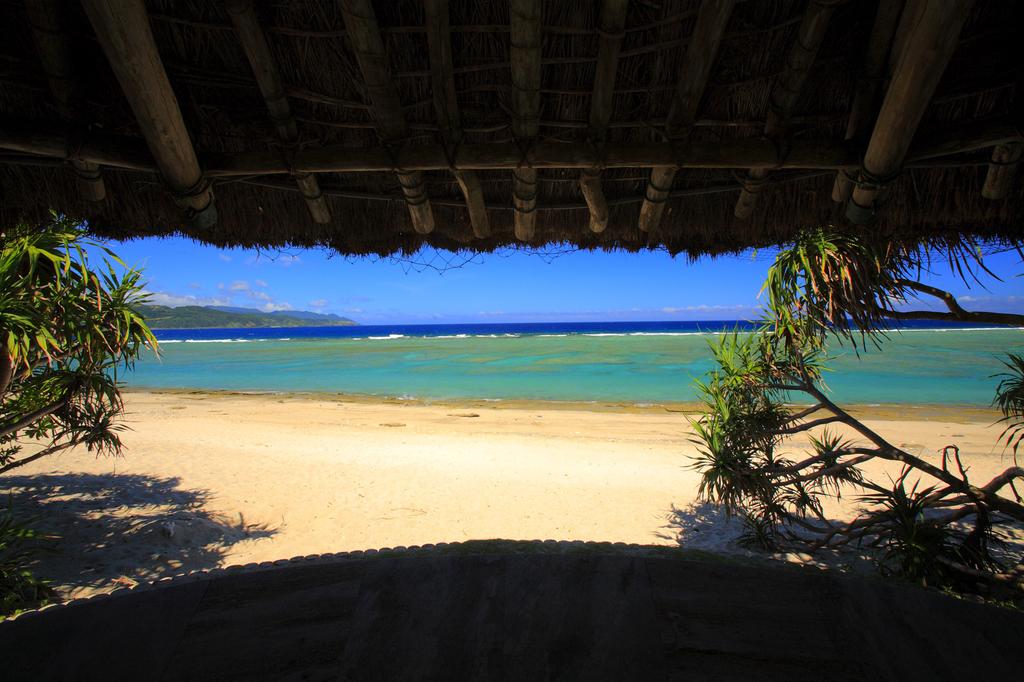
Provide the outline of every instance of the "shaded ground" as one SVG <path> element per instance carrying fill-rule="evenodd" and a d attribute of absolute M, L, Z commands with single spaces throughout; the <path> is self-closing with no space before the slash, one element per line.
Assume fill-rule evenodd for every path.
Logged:
<path fill-rule="evenodd" d="M 579 548 L 535 543 L 475 543 L 439 551 L 320 559 L 178 583 L 60 607 L 0 624 L 0 655 L 13 679 L 355 679 L 594 680 L 707 679 L 805 680 L 1015 678 L 1019 673 L 1019 643 L 1024 640 L 1024 614 L 876 581 L 840 577 L 825 571 L 672 558 L 672 550 L 585 545 Z"/>
<path fill-rule="evenodd" d="M 244 517 L 228 518 L 204 509 L 210 497 L 206 490 L 183 489 L 178 478 L 128 474 L 57 473 L 0 476 L 0 499 L 9 504 L 23 523 L 51 537 L 40 543 L 36 561 L 29 567 L 37 576 L 51 582 L 65 597 L 83 588 L 115 587 L 220 565 L 228 548 L 239 542 L 272 535 L 274 530 L 245 522 Z"/>

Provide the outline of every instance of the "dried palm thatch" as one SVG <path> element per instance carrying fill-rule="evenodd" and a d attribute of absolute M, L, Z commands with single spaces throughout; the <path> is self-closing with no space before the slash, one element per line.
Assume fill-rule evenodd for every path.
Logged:
<path fill-rule="evenodd" d="M 181 234 L 221 246 L 322 246 L 347 254 L 410 252 L 422 245 L 483 251 L 518 243 L 515 216 L 534 227 L 518 234 L 528 244 L 565 243 L 600 249 L 664 248 L 673 253 L 713 254 L 785 242 L 803 227 L 833 222 L 897 239 L 926 240 L 956 232 L 991 238 L 1019 238 L 1024 220 L 1024 192 L 1014 171 L 1020 158 L 1024 71 L 1016 42 L 1024 7 L 1000 0 L 884 0 L 879 3 L 826 0 L 622 0 L 543 2 L 536 0 L 301 0 L 269 2 L 186 0 L 30 0 L 2 0 L 0 29 L 0 221 L 39 220 L 50 208 L 87 220 L 96 234 L 118 238 Z M 758 196 L 748 218 L 734 215 L 741 188 Z M 666 204 L 641 230 L 637 222 L 645 199 Z M 857 206 L 831 191 L 849 177 Z M 813 51 L 800 40 L 809 36 L 819 43 Z"/>

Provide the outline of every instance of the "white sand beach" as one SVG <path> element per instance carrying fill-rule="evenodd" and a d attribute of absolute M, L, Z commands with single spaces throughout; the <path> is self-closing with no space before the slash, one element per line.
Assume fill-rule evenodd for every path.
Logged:
<path fill-rule="evenodd" d="M 686 415 L 657 408 L 642 410 L 493 404 L 425 405 L 301 396 L 131 392 L 126 395 L 125 457 L 100 459 L 82 449 L 44 459 L 0 477 L 0 494 L 15 497 L 17 507 L 38 514 L 36 526 L 60 538 L 36 570 L 68 595 L 82 596 L 118 585 L 194 570 L 329 552 L 492 538 L 594 540 L 732 550 L 737 529 L 709 510 L 693 509 L 700 476 L 687 465 L 693 451 Z M 986 480 L 1010 463 L 995 443 L 999 431 L 990 412 L 903 408 L 879 412 L 867 422 L 894 443 L 937 462 L 942 445 L 958 443 L 976 481 Z M 835 515 L 850 513 L 848 506 L 829 509 Z"/>

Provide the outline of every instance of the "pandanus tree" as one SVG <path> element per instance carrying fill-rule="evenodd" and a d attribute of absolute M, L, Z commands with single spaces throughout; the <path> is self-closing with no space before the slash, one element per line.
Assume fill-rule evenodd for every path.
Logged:
<path fill-rule="evenodd" d="M 883 343 L 895 320 L 932 319 L 1024 326 L 1024 315 L 964 310 L 954 296 L 920 281 L 932 258 L 943 257 L 965 279 L 990 276 L 978 245 L 961 238 L 938 244 L 908 246 L 827 229 L 810 230 L 776 256 L 764 286 L 768 306 L 761 326 L 754 334 L 727 334 L 711 347 L 717 367 L 699 385 L 705 410 L 693 423 L 698 453 L 693 464 L 702 474 L 700 497 L 742 516 L 747 526 L 746 539 L 768 548 L 796 547 L 815 552 L 853 546 L 872 551 L 882 570 L 920 583 L 1020 598 L 1024 593 L 1024 562 L 1007 565 L 990 552 L 994 527 L 1024 521 L 1018 448 L 1024 438 L 1024 359 L 1010 354 L 996 390 L 995 405 L 1003 412 L 1001 441 L 1012 453 L 1012 465 L 988 481 L 973 480 L 956 445 L 949 445 L 932 461 L 897 447 L 831 399 L 821 383 L 830 341 L 859 347 Z M 851 494 L 860 498 L 860 509 L 852 519 L 837 520 L 824 513 L 825 500 Z M 864 465 L 873 460 L 889 461 L 898 473 L 882 482 L 866 475 Z M 923 297 L 937 298 L 946 310 L 906 309 Z M 807 448 L 795 458 L 790 454 L 793 437 L 806 433 Z M 800 396 L 810 400 L 809 407 L 794 407 Z"/>
<path fill-rule="evenodd" d="M 145 300 L 139 271 L 127 267 L 108 249 L 87 239 L 84 229 L 57 215 L 46 226 L 17 226 L 0 235 L 0 383 L 0 474 L 46 456 L 79 445 L 99 454 L 118 454 L 121 450 L 119 417 L 123 409 L 117 372 L 130 367 L 144 348 L 157 349 L 156 339 L 134 307 Z M 100 257 L 94 269 L 89 253 Z"/>

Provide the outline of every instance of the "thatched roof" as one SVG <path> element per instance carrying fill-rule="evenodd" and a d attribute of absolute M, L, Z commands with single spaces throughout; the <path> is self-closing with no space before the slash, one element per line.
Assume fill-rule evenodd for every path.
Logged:
<path fill-rule="evenodd" d="M 997 0 L 919 0 L 871 2 L 767 0 L 631 0 L 540 2 L 536 0 L 304 0 L 268 2 L 146 0 L 117 0 L 5 0 L 0 9 L 0 221 L 39 220 L 51 208 L 87 219 L 98 234 L 120 238 L 181 233 L 222 246 L 324 246 L 352 255 L 412 250 L 423 244 L 487 251 L 506 244 L 565 242 L 587 248 L 666 248 L 672 252 L 715 253 L 784 242 L 800 227 L 830 222 L 849 226 L 847 195 L 831 196 L 838 174 L 861 179 L 851 216 L 866 228 L 897 237 L 924 239 L 956 231 L 1008 239 L 1024 234 L 1024 194 L 1014 160 L 1019 158 L 1024 90 L 1018 33 L 1024 21 L 1022 4 Z M 160 57 L 146 62 L 147 45 Z M 216 212 L 203 211 L 212 195 Z"/>

